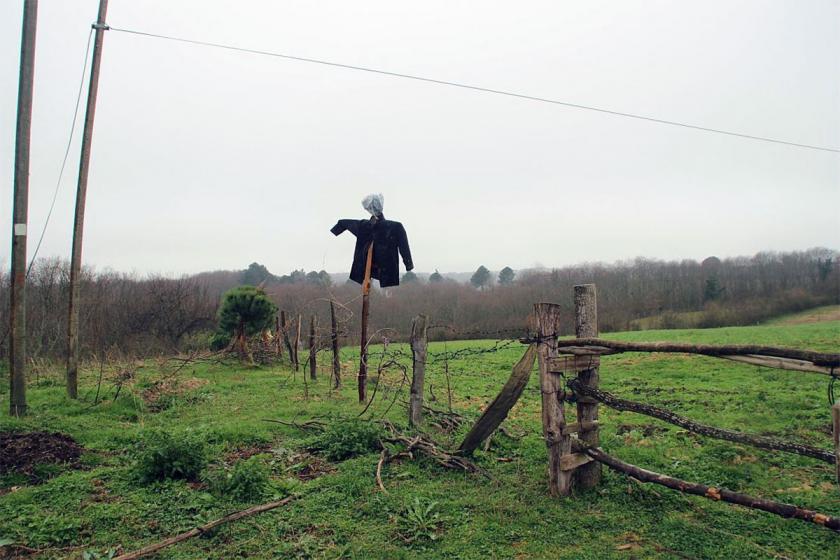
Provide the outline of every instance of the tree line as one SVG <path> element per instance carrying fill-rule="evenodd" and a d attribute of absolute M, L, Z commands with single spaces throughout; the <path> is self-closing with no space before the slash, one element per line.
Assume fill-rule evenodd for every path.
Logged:
<path fill-rule="evenodd" d="M 774 316 L 820 305 L 840 303 L 840 253 L 826 248 L 795 252 L 762 252 L 750 257 L 672 261 L 639 258 L 614 264 L 590 263 L 547 270 L 513 270 L 507 267 L 494 276 L 484 266 L 478 268 L 470 283 L 455 282 L 437 271 L 424 280 L 408 272 L 399 288 L 374 289 L 371 298 L 371 331 L 393 340 L 406 337 L 412 317 L 422 312 L 431 318 L 431 339 L 515 337 L 526 332 L 528 316 L 535 302 L 552 301 L 563 306 L 569 335 L 573 330 L 572 286 L 584 283 L 597 284 L 600 328 L 603 332 L 652 328 L 705 327 L 752 324 Z M 128 355 L 149 356 L 208 346 L 217 324 L 217 311 L 222 293 L 241 284 L 262 287 L 276 306 L 291 317 L 316 315 L 320 325 L 329 325 L 329 299 L 340 303 L 343 333 L 348 343 L 356 343 L 360 303 L 360 287 L 353 282 L 335 283 L 328 273 L 296 271 L 277 277 L 256 262 L 244 270 L 211 272 L 177 278 L 135 275 L 87 269 L 83 271 L 80 333 L 83 356 L 100 355 L 114 348 Z M 36 358 L 65 359 L 69 263 L 56 259 L 37 259 L 28 278 L 27 305 L 27 330 L 30 354 Z M 0 304 L 3 317 L 8 317 L 9 272 L 0 271 Z M 8 323 L 0 324 L 0 358 L 8 355 Z"/>

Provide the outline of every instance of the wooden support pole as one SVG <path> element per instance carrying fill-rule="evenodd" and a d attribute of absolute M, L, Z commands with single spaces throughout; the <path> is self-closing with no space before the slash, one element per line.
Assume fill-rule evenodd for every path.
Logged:
<path fill-rule="evenodd" d="M 301 314 L 298 314 L 297 319 L 295 338 L 293 350 L 294 350 L 294 363 L 295 371 L 298 371 L 300 366 L 299 357 L 299 353 L 301 336 L 302 322 L 302 318 Z"/>
<path fill-rule="evenodd" d="M 410 341 L 413 363 L 409 402 L 409 426 L 418 427 L 422 424 L 423 409 L 424 381 L 427 352 L 427 317 L 421 314 L 415 317 L 412 322 Z"/>
<path fill-rule="evenodd" d="M 549 493 L 553 496 L 568 496 L 571 492 L 571 482 L 572 472 L 562 470 L 561 457 L 571 454 L 571 437 L 563 434 L 566 423 L 564 407 L 565 393 L 560 375 L 551 372 L 549 366 L 549 358 L 556 356 L 557 350 L 557 336 L 560 330 L 560 319 L 561 309 L 559 305 L 548 303 L 539 303 L 534 305 L 537 331 L 540 341 L 537 347 L 542 401 L 542 416 L 543 432 L 548 452 L 548 469 Z"/>
<path fill-rule="evenodd" d="M 277 354 L 278 358 L 282 357 L 283 352 L 282 350 L 283 346 L 283 342 L 281 332 L 281 322 L 279 316 L 275 316 L 275 336 L 274 340 L 275 344 L 275 350 Z"/>
<path fill-rule="evenodd" d="M 287 349 L 290 362 L 291 365 L 294 365 L 294 354 L 289 336 L 288 329 L 288 325 L 285 311 L 281 310 L 280 313 L 280 321 L 283 340 Z"/>
<path fill-rule="evenodd" d="M 96 108 L 104 33 L 107 29 L 106 20 L 108 0 L 100 0 L 96 25 L 94 25 L 95 33 L 85 121 L 82 138 L 79 171 L 76 196 L 71 255 L 70 276 L 69 281 L 70 287 L 68 313 L 68 340 L 66 382 L 68 396 L 75 400 L 78 395 L 78 366 L 80 354 L 79 338 L 80 290 L 82 253 L 86 198 L 94 120 Z"/>
<path fill-rule="evenodd" d="M 333 388 L 338 389 L 341 384 L 341 377 L 340 354 L 338 331 L 334 300 L 330 300 L 331 330 L 332 357 L 333 379 Z"/>
<path fill-rule="evenodd" d="M 317 355 L 316 332 L 316 328 L 317 318 L 313 313 L 310 318 L 309 341 L 309 360 L 310 378 L 313 382 L 317 380 Z"/>
<path fill-rule="evenodd" d="M 360 363 L 358 377 L 358 395 L 360 403 L 366 403 L 367 360 L 368 340 L 367 334 L 369 310 L 369 297 L 371 286 L 371 278 L 373 251 L 373 241 L 371 241 L 367 251 L 365 274 L 362 287 L 362 306 L 360 348 Z"/>
<path fill-rule="evenodd" d="M 832 415 L 832 430 L 834 446 L 835 470 L 835 474 L 838 484 L 840 484 L 840 402 L 836 402 L 832 407 L 831 411 Z"/>
<path fill-rule="evenodd" d="M 829 463 L 835 463 L 835 452 L 797 443 L 704 425 L 674 413 L 666 409 L 620 398 L 610 393 L 581 384 L 578 380 L 573 380 L 570 385 L 579 399 L 590 398 L 616 410 L 633 412 L 653 417 L 688 430 L 708 437 L 750 445 L 760 448 L 791 453 L 809 457 Z M 834 412 L 835 405 L 832 409 L 833 416 Z"/>
<path fill-rule="evenodd" d="M 576 338 L 598 338 L 598 329 L 596 287 L 593 283 L 574 286 L 575 324 Z M 581 427 L 577 437 L 584 443 L 592 447 L 600 446 L 598 422 L 598 402 L 592 403 L 577 401 L 577 420 Z M 575 471 L 576 483 L 583 488 L 592 488 L 600 483 L 602 469 L 600 463 L 594 462 L 587 464 L 583 464 Z M 599 384 L 599 371 L 598 366 L 578 372 L 577 379 L 582 385 L 597 389 Z M 592 427 L 586 429 L 587 425 Z"/>
<path fill-rule="evenodd" d="M 12 278 L 10 296 L 10 392 L 9 411 L 12 416 L 23 416 L 27 411 L 25 371 L 26 365 L 26 327 L 25 304 L 28 212 L 31 123 L 34 77 L 34 60 L 38 1 L 34 0 L 25 0 L 23 10 L 16 133 L 12 233 Z"/>
<path fill-rule="evenodd" d="M 537 353 L 537 344 L 531 344 L 517 364 L 513 368 L 512 374 L 500 392 L 484 411 L 465 437 L 457 451 L 462 455 L 469 456 L 482 442 L 487 440 L 503 422 L 512 408 L 517 402 L 528 383 Z"/>
<path fill-rule="evenodd" d="M 606 465 L 612 469 L 630 476 L 642 482 L 658 484 L 679 491 L 708 498 L 717 501 L 723 501 L 769 512 L 787 518 L 794 518 L 814 523 L 836 531 L 840 531 L 840 517 L 833 517 L 793 505 L 755 497 L 735 492 L 722 488 L 711 487 L 703 484 L 690 482 L 647 470 L 622 461 L 606 453 L 599 448 L 589 448 L 578 444 L 580 451 L 588 455 L 595 460 Z"/>

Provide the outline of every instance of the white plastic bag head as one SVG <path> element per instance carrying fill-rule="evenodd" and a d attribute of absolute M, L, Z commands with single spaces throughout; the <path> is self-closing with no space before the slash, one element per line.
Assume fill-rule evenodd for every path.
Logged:
<path fill-rule="evenodd" d="M 384 196 L 380 193 L 378 194 L 371 194 L 365 197 L 362 201 L 362 206 L 373 216 L 381 216 L 383 212 L 384 200 Z"/>

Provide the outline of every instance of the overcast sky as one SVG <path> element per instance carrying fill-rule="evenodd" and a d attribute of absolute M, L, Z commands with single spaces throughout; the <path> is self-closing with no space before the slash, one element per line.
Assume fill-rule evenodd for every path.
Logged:
<path fill-rule="evenodd" d="M 354 239 L 347 233 L 336 239 L 328 230 L 339 217 L 365 217 L 359 201 L 368 192 L 384 192 L 386 217 L 405 223 L 418 271 L 469 271 L 482 264 L 492 269 L 551 266 L 643 256 L 670 259 L 751 254 L 761 250 L 798 250 L 820 245 L 840 249 L 840 154 L 764 143 L 494 95 L 348 70 L 189 45 L 109 31 L 105 39 L 88 196 L 84 264 L 124 271 L 175 273 L 243 267 L 256 260 L 278 274 L 297 268 L 347 271 Z M 474 2 L 151 0 L 111 0 L 107 21 L 113 26 L 380 68 L 803 143 L 840 148 L 840 4 L 839 0 Z M 41 0 L 38 20 L 32 148 L 29 249 L 31 254 L 48 210 L 69 130 L 89 27 L 96 14 L 98 0 Z M 4 267 L 9 264 L 14 146 L 22 0 L 0 0 L 0 238 Z M 80 130 L 40 255 L 69 257 Z"/>

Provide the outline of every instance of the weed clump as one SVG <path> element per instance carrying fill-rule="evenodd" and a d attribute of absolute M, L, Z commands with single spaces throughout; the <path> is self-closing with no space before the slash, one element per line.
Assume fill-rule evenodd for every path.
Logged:
<path fill-rule="evenodd" d="M 242 502 L 253 502 L 265 497 L 269 491 L 269 475 L 267 467 L 256 457 L 237 462 L 231 469 L 218 470 L 209 473 L 204 477 L 212 493 L 220 496 L 230 498 Z"/>
<path fill-rule="evenodd" d="M 207 464 L 207 451 L 205 443 L 197 434 L 188 432 L 175 436 L 168 432 L 160 430 L 152 430 L 143 435 L 138 444 L 136 470 L 139 477 L 143 482 L 149 482 L 170 479 L 183 479 L 195 482 Z"/>
<path fill-rule="evenodd" d="M 321 452 L 328 460 L 339 461 L 366 454 L 379 450 L 382 446 L 380 441 L 383 436 L 382 428 L 374 423 L 360 420 L 343 420 L 329 425 L 323 432 L 319 434 L 309 446 L 310 450 Z"/>

